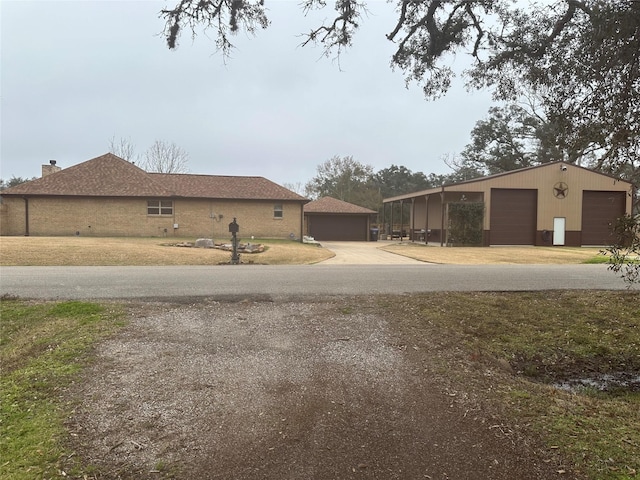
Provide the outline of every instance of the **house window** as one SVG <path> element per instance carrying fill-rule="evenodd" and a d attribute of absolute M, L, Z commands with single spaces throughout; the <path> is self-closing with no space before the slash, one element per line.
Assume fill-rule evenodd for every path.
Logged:
<path fill-rule="evenodd" d="M 274 218 L 283 218 L 283 208 L 282 204 L 276 204 L 274 207 Z"/>
<path fill-rule="evenodd" d="M 147 215 L 173 215 L 173 202 L 169 200 L 149 200 L 147 203 Z"/>

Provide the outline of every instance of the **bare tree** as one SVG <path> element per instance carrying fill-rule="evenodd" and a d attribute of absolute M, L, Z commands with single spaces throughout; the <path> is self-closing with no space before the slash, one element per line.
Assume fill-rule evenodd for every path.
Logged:
<path fill-rule="evenodd" d="M 302 182 L 298 182 L 290 183 L 286 182 L 282 184 L 282 186 L 287 189 L 302 196 L 305 196 L 306 192 L 305 190 L 305 186 Z"/>
<path fill-rule="evenodd" d="M 115 155 L 132 163 L 136 163 L 134 162 L 140 157 L 135 151 L 136 148 L 130 137 L 126 138 L 122 137 L 117 141 L 115 135 L 109 139 L 109 151 Z"/>
<path fill-rule="evenodd" d="M 140 167 L 149 172 L 166 173 L 188 173 L 188 162 L 189 156 L 187 152 L 174 143 L 168 143 L 157 139 L 150 148 L 144 153 L 144 157 L 140 165 Z"/>

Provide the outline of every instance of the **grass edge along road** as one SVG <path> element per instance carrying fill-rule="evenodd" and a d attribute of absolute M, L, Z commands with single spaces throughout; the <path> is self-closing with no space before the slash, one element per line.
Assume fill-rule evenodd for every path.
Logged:
<path fill-rule="evenodd" d="M 460 398 L 475 398 L 478 404 L 500 419 L 500 428 L 518 430 L 520 434 L 533 436 L 570 463 L 568 467 L 593 479 L 637 479 L 640 468 L 640 393 L 621 390 L 605 393 L 591 387 L 567 392 L 543 382 L 581 372 L 584 368 L 605 373 L 623 369 L 640 375 L 640 292 L 616 292 L 429 293 L 416 295 L 375 297 L 380 314 L 397 318 L 397 328 L 407 347 L 406 352 L 428 351 L 438 381 L 450 391 L 465 392 Z M 98 478 L 100 473 L 66 449 L 64 421 L 73 407 L 63 395 L 64 386 L 77 379 L 84 365 L 91 361 L 91 347 L 126 324 L 126 306 L 80 302 L 34 302 L 3 297 L 0 301 L 2 325 L 0 341 L 0 362 L 3 367 L 1 388 L 2 410 L 0 458 L 0 477 L 9 480 L 45 478 Z M 357 297 L 341 298 L 345 320 L 363 304 Z"/>

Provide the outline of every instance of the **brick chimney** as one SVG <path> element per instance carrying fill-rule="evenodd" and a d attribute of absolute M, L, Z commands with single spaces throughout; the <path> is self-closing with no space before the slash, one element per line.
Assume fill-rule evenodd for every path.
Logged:
<path fill-rule="evenodd" d="M 48 165 L 42 165 L 42 177 L 55 173 L 61 170 L 61 167 L 56 166 L 56 160 L 50 160 Z"/>

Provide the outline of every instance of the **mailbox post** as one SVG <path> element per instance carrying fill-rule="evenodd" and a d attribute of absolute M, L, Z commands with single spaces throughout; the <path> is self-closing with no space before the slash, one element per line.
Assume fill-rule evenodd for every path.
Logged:
<path fill-rule="evenodd" d="M 232 222 L 229 225 L 229 231 L 232 235 L 232 249 L 231 264 L 239 264 L 240 258 L 238 252 L 238 243 L 237 234 L 239 231 L 239 226 L 236 221 L 236 218 L 234 217 Z"/>

